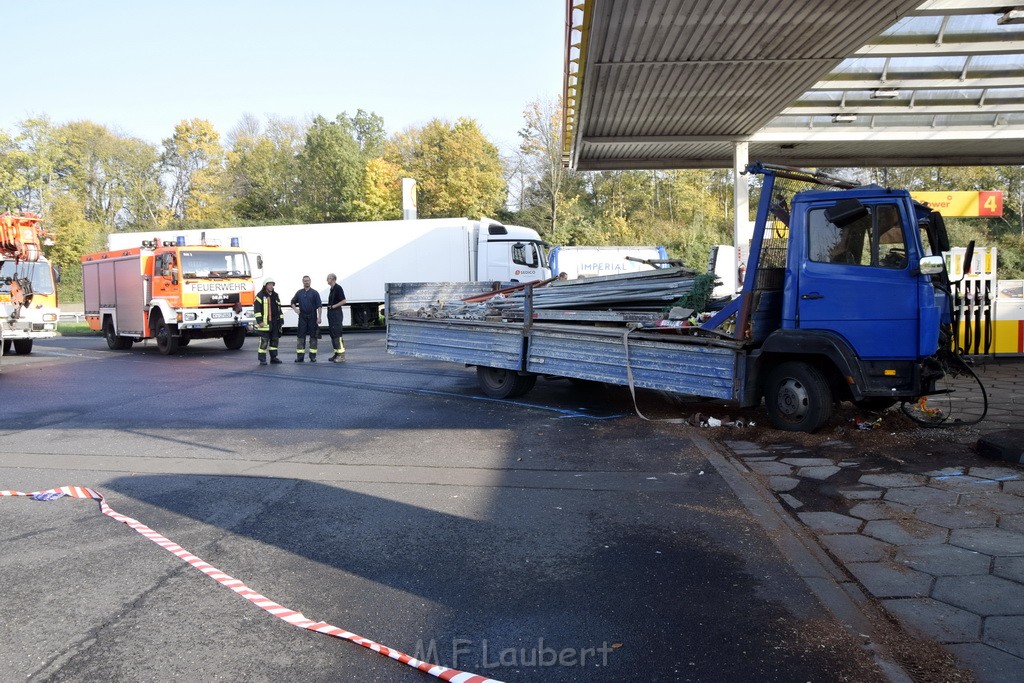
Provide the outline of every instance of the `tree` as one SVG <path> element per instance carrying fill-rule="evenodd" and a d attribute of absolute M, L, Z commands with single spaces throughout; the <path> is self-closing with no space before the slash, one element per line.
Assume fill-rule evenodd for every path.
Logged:
<path fill-rule="evenodd" d="M 242 220 L 257 222 L 287 222 L 295 220 L 299 201 L 299 167 L 298 156 L 302 150 L 305 133 L 303 126 L 289 119 L 269 118 L 265 132 L 256 117 L 247 114 L 229 136 L 232 148 L 228 155 L 227 167 L 234 212 Z"/>
<path fill-rule="evenodd" d="M 383 153 L 386 140 L 386 134 L 383 118 L 374 113 L 358 109 L 355 115 L 349 119 L 354 135 L 364 159 L 371 159 L 381 157 Z"/>
<path fill-rule="evenodd" d="M 343 113 L 331 122 L 320 116 L 316 117 L 307 132 L 305 146 L 299 156 L 300 201 L 299 212 L 301 217 L 308 222 L 330 222 L 350 220 L 354 213 L 353 201 L 357 199 L 363 180 L 363 163 L 359 146 L 350 122 Z"/>
<path fill-rule="evenodd" d="M 353 201 L 353 220 L 364 221 L 402 219 L 402 206 L 401 169 L 382 158 L 372 158 L 367 161 L 360 196 Z"/>
<path fill-rule="evenodd" d="M 61 281 L 59 288 L 60 299 L 72 301 L 80 301 L 82 297 L 81 264 L 81 255 L 103 248 L 105 232 L 100 224 L 88 221 L 85 217 L 85 208 L 79 200 L 70 194 L 59 194 L 51 203 L 47 214 L 44 218 L 44 225 L 53 235 L 54 243 L 48 250 L 48 257 L 61 271 Z"/>
<path fill-rule="evenodd" d="M 215 225 L 226 225 L 231 219 L 227 190 L 228 184 L 224 164 L 224 152 L 220 144 L 219 135 L 210 122 L 202 119 L 193 119 L 177 123 L 173 136 L 163 141 L 164 152 L 161 158 L 162 169 L 170 176 L 170 207 L 173 218 L 191 222 L 205 222 Z"/>
<path fill-rule="evenodd" d="M 422 217 L 442 217 L 494 215 L 502 209 L 506 196 L 506 185 L 497 147 L 486 139 L 475 120 L 461 117 L 453 124 L 436 118 L 421 128 L 412 127 L 393 137 L 384 158 L 402 169 L 407 175 L 416 179 L 418 188 L 418 215 Z"/>
<path fill-rule="evenodd" d="M 561 205 L 565 201 L 564 184 L 569 172 L 563 167 L 562 152 L 561 97 L 558 101 L 545 101 L 537 100 L 529 104 L 523 114 L 525 125 L 518 133 L 521 139 L 520 150 L 525 157 L 527 166 L 532 168 L 534 177 L 532 194 L 534 199 L 542 201 L 547 210 L 545 234 L 553 241 L 557 241 Z"/>
<path fill-rule="evenodd" d="M 103 226 L 104 230 L 131 229 L 156 226 L 162 191 L 157 170 L 158 155 L 155 147 L 139 139 L 121 136 L 98 124 L 88 121 L 79 121 L 62 125 L 55 130 L 62 151 L 58 168 L 61 189 L 76 197 L 82 205 L 85 219 Z"/>
<path fill-rule="evenodd" d="M 16 211 L 23 208 L 22 203 L 28 183 L 25 173 L 25 156 L 15 140 L 6 131 L 0 130 L 0 212 L 7 211 Z"/>

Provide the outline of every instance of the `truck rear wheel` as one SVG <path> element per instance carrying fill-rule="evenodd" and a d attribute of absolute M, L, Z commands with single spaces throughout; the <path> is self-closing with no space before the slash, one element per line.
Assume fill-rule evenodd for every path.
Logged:
<path fill-rule="evenodd" d="M 13 341 L 13 346 L 18 355 L 28 355 L 31 353 L 33 346 L 33 339 L 18 339 Z"/>
<path fill-rule="evenodd" d="M 802 362 L 793 362 L 781 363 L 769 373 L 765 388 L 765 400 L 770 419 L 776 428 L 786 431 L 814 432 L 822 426 L 832 415 L 834 400 L 824 375 L 815 367 Z"/>
<path fill-rule="evenodd" d="M 162 318 L 157 321 L 156 337 L 157 347 L 161 354 L 166 355 L 173 355 L 178 349 L 179 343 L 179 339 L 168 324 Z"/>
<path fill-rule="evenodd" d="M 116 334 L 112 319 L 108 317 L 104 320 L 103 331 L 108 347 L 112 350 L 122 350 L 130 348 L 132 342 Z"/>
<path fill-rule="evenodd" d="M 495 398 L 509 398 L 525 394 L 533 388 L 536 382 L 536 375 L 520 375 L 516 372 L 507 369 L 478 366 L 477 371 L 478 383 L 481 389 L 487 396 Z"/>
<path fill-rule="evenodd" d="M 246 336 L 246 329 L 242 327 L 238 327 L 229 332 L 223 339 L 226 347 L 230 350 L 238 350 L 242 348 L 244 344 Z"/>

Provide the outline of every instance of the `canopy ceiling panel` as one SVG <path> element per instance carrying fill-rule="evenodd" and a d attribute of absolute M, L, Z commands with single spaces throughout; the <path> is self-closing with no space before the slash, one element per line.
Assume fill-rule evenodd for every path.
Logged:
<path fill-rule="evenodd" d="M 749 142 L 751 158 L 780 163 L 813 162 L 819 165 L 878 165 L 1020 163 L 1024 156 L 1024 20 L 1013 6 L 978 0 L 868 0 L 857 1 L 800 0 L 770 4 L 730 0 L 574 0 L 567 3 L 563 162 L 578 169 L 731 167 L 735 142 Z"/>

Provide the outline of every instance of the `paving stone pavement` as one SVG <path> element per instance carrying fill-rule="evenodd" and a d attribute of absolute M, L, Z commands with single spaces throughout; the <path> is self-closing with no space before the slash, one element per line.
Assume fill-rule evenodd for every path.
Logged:
<path fill-rule="evenodd" d="M 944 644 L 981 683 L 1024 681 L 1024 466 L 983 459 L 965 451 L 962 464 L 932 467 L 926 462 L 889 458 L 883 467 L 839 438 L 810 447 L 786 443 L 761 446 L 751 441 L 731 440 L 723 442 L 764 487 L 774 492 L 782 502 L 816 537 L 858 585 L 910 631 Z M 993 363 L 979 372 L 990 396 L 989 418 L 979 432 L 1024 427 L 1024 361 Z M 886 449 L 883 435 L 872 445 L 876 455 Z"/>

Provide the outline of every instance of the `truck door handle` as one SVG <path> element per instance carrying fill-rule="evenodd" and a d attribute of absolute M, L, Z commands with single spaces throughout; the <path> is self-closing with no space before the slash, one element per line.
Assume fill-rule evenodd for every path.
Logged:
<path fill-rule="evenodd" d="M 813 293 L 803 294 L 800 299 L 807 300 L 823 299 L 825 295 L 815 292 L 811 292 Z"/>

